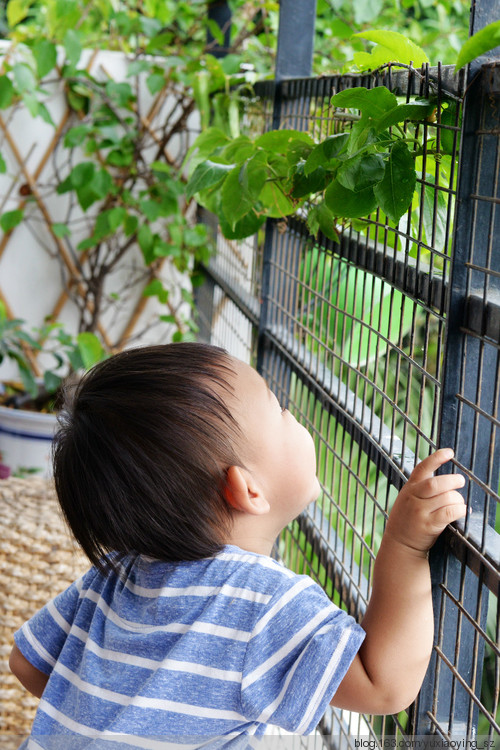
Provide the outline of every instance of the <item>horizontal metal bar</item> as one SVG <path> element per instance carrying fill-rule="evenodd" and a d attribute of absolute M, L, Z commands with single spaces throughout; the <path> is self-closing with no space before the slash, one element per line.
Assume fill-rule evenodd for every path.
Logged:
<path fill-rule="evenodd" d="M 215 283 L 220 287 L 228 298 L 235 304 L 254 326 L 258 327 L 260 318 L 260 308 L 261 302 L 254 296 L 249 293 L 240 285 L 232 279 L 230 281 L 226 276 L 222 264 L 219 264 L 216 258 L 211 260 L 208 266 L 203 266 L 203 270 L 211 279 Z"/>
<path fill-rule="evenodd" d="M 398 69 L 396 64 L 379 72 L 325 76 L 318 78 L 296 78 L 282 82 L 282 90 L 281 95 L 284 100 L 297 98 L 297 83 L 302 82 L 301 96 L 308 95 L 313 97 L 318 90 L 333 93 L 347 88 L 372 82 L 376 85 L 384 85 L 394 93 L 401 96 L 421 94 L 421 88 L 429 87 L 440 92 L 443 98 L 461 99 L 464 88 L 464 74 L 456 76 L 454 72 L 454 66 L 445 66 L 416 69 L 407 67 Z M 254 89 L 257 96 L 264 98 L 272 98 L 272 81 L 264 81 L 255 83 Z"/>
<path fill-rule="evenodd" d="M 489 289 L 486 296 L 483 291 L 471 293 L 468 297 L 466 303 L 464 321 L 463 327 L 481 336 L 490 339 L 496 343 L 500 343 L 500 293 L 494 290 Z"/>
<path fill-rule="evenodd" d="M 313 240 L 335 254 L 353 263 L 356 267 L 369 272 L 381 278 L 402 293 L 427 306 L 442 311 L 446 310 L 447 302 L 447 286 L 441 274 L 435 269 L 431 269 L 429 265 L 407 255 L 403 252 L 369 241 L 362 244 L 354 238 L 342 235 L 338 244 L 328 239 L 320 231 L 317 242 L 310 233 L 304 220 L 296 216 L 291 216 L 287 220 L 290 231 L 296 232 L 309 240 Z"/>

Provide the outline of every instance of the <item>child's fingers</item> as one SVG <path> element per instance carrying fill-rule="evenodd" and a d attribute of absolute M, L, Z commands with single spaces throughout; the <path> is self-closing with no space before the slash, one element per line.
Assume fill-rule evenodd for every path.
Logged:
<path fill-rule="evenodd" d="M 465 479 L 463 475 L 459 474 L 448 474 L 446 475 L 433 476 L 419 482 L 417 487 L 415 484 L 412 493 L 423 499 L 432 498 L 452 490 L 456 490 L 464 487 L 465 483 Z"/>
<path fill-rule="evenodd" d="M 419 481 L 431 477 L 436 470 L 453 458 L 454 454 L 453 449 L 445 448 L 437 451 L 426 458 L 414 468 L 410 477 L 410 482 Z"/>
<path fill-rule="evenodd" d="M 467 507 L 462 497 L 456 492 L 447 493 L 448 502 L 439 506 L 437 509 L 431 512 L 432 522 L 434 526 L 444 527 L 450 523 L 466 516 L 467 514 Z"/>

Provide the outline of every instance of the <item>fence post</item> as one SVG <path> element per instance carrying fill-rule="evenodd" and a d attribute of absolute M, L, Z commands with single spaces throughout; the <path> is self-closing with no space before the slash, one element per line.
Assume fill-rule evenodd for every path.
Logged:
<path fill-rule="evenodd" d="M 473 230 L 480 222 L 477 209 L 478 193 L 494 196 L 497 177 L 491 159 L 485 158 L 482 139 L 492 125 L 491 103 L 493 97 L 498 107 L 499 93 L 488 89 L 482 57 L 469 66 L 464 104 L 457 202 L 449 288 L 446 343 L 443 370 L 439 447 L 454 447 L 457 464 L 471 469 L 475 479 L 490 487 L 498 487 L 500 464 L 498 440 L 492 457 L 492 437 L 488 430 L 478 430 L 474 409 L 462 410 L 459 397 L 469 393 L 471 403 L 491 408 L 495 402 L 495 383 L 491 383 L 491 373 L 496 371 L 498 354 L 494 347 L 467 336 L 467 317 L 475 281 L 471 277 L 471 262 L 483 269 L 488 269 L 488 227 L 483 225 L 482 232 Z M 488 598 L 480 576 L 475 575 L 450 551 L 451 536 L 444 533 L 430 552 L 430 558 L 435 624 L 435 646 L 427 674 L 419 695 L 413 729 L 416 736 L 444 732 L 453 738 L 466 736 L 473 740 L 477 730 L 478 709 L 469 694 L 480 690 L 484 641 L 477 639 L 477 629 L 446 598 L 443 582 L 449 591 L 460 591 L 459 599 L 466 612 L 476 611 L 479 626 L 485 630 Z M 471 10 L 471 35 L 498 18 L 492 0 L 475 0 Z M 484 527 L 491 519 L 485 518 L 485 493 L 471 476 L 467 490 L 469 507 L 480 516 Z M 469 691 L 459 685 L 451 670 L 442 660 L 442 655 L 455 653 L 459 637 L 458 671 L 469 682 Z M 484 276 L 477 281 L 486 290 Z"/>
<path fill-rule="evenodd" d="M 209 4 L 207 14 L 209 20 L 214 21 L 224 36 L 224 42 L 222 46 L 212 34 L 209 27 L 207 31 L 207 44 L 210 54 L 218 58 L 223 57 L 228 53 L 230 46 L 230 41 L 231 23 L 232 15 L 227 0 L 212 0 Z"/>
<path fill-rule="evenodd" d="M 316 0 L 281 0 L 280 7 L 277 52 L 275 71 L 272 129 L 279 129 L 281 123 L 282 105 L 282 80 L 292 78 L 311 76 L 314 42 L 316 8 Z M 266 343 L 265 333 L 269 320 L 269 294 L 272 282 L 271 263 L 275 243 L 276 221 L 269 218 L 266 223 L 263 256 L 262 289 L 261 296 L 262 300 L 257 355 L 257 370 L 262 373 Z"/>

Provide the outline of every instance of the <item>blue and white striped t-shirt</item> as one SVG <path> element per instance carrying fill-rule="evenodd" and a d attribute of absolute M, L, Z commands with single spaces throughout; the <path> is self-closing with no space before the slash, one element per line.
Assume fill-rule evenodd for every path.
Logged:
<path fill-rule="evenodd" d="M 298 734 L 307 734 L 315 728 L 360 646 L 365 634 L 351 617 L 335 606 L 311 578 L 292 573 L 272 559 L 227 545 L 217 556 L 197 561 L 171 564 L 139 556 L 123 560 L 120 575 L 90 570 L 40 611 L 14 635 L 21 653 L 38 669 L 50 675 L 26 747 L 35 750 L 42 748 L 82 748 L 115 745 L 165 750 L 171 745 L 197 747 L 222 737 L 213 747 L 263 734 L 270 724 Z"/>

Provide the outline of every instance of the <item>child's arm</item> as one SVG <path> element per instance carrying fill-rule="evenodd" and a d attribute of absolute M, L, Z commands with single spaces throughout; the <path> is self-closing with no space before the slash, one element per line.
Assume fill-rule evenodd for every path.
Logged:
<path fill-rule="evenodd" d="M 10 654 L 9 664 L 10 670 L 27 690 L 40 699 L 49 678 L 48 675 L 35 668 L 23 655 L 15 644 Z"/>
<path fill-rule="evenodd" d="M 463 498 L 456 490 L 464 486 L 464 476 L 454 474 L 433 477 L 433 472 L 453 457 L 453 451 L 446 449 L 432 454 L 416 467 L 395 501 L 375 563 L 372 594 L 362 624 L 366 634 L 365 641 L 332 700 L 332 705 L 360 712 L 379 714 L 396 713 L 410 705 L 417 695 L 426 672 L 432 648 L 434 628 L 429 565 L 427 559 L 427 552 L 447 525 L 466 514 L 466 507 Z"/>

